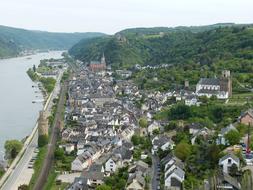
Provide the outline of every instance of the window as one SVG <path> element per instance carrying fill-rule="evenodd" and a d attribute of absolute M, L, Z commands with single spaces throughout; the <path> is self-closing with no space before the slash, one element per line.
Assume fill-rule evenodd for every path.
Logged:
<path fill-rule="evenodd" d="M 232 160 L 230 159 L 228 159 L 228 164 L 231 164 L 232 162 Z"/>

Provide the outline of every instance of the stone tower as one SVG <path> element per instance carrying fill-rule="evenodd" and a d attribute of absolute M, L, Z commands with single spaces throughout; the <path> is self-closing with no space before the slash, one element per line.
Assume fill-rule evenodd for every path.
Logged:
<path fill-rule="evenodd" d="M 230 71 L 228 70 L 223 70 L 222 73 L 222 77 L 225 78 L 230 78 Z"/>
<path fill-rule="evenodd" d="M 44 111 L 40 111 L 38 122 L 38 130 L 39 136 L 44 135 L 48 135 L 48 121 L 46 113 Z"/>
<path fill-rule="evenodd" d="M 229 70 L 223 70 L 222 72 L 221 81 L 220 79 L 221 83 L 221 88 L 226 89 L 228 92 L 229 97 L 233 96 L 232 95 L 232 79 L 231 74 Z"/>
<path fill-rule="evenodd" d="M 185 80 L 184 85 L 185 89 L 188 89 L 189 87 L 189 81 L 187 80 Z"/>

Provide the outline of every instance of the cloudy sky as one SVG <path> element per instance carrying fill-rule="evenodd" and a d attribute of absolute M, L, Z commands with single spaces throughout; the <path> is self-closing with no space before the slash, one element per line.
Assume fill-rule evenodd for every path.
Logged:
<path fill-rule="evenodd" d="M 51 31 L 64 32 L 74 32 L 97 31 L 112 34 L 122 29 L 134 27 L 172 26 L 187 25 L 202 25 L 225 22 L 246 23 L 253 23 L 253 0 L 0 0 L 0 25 L 5 25 L 30 29 Z"/>

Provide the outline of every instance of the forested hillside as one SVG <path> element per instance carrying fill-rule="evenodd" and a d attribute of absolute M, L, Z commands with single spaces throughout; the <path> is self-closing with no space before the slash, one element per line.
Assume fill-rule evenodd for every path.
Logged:
<path fill-rule="evenodd" d="M 136 64 L 145 65 L 172 64 L 181 64 L 188 65 L 189 70 L 196 65 L 212 67 L 224 67 L 233 70 L 253 70 L 252 66 L 253 50 L 253 27 L 250 25 L 238 25 L 228 24 L 220 25 L 205 26 L 205 28 L 191 27 L 183 27 L 179 31 L 177 26 L 176 30 L 169 29 L 166 32 L 165 28 L 139 29 L 130 29 L 122 31 L 113 36 L 110 36 L 91 39 L 85 39 L 80 42 L 71 48 L 69 52 L 76 58 L 86 62 L 94 59 L 98 59 L 104 51 L 108 63 L 114 66 L 127 67 L 131 67 Z"/>
<path fill-rule="evenodd" d="M 82 39 L 84 39 L 101 36 L 105 34 L 99 33 L 55 33 L 39 31 L 34 31 L 28 30 L 9 27 L 4 26 L 0 26 L 0 57 L 5 57 L 18 55 L 21 50 L 30 49 L 68 49 L 76 43 Z"/>
<path fill-rule="evenodd" d="M 19 49 L 17 45 L 11 40 L 2 39 L 1 35 L 0 38 L 0 58 L 2 57 L 6 57 L 15 56 L 19 53 Z"/>

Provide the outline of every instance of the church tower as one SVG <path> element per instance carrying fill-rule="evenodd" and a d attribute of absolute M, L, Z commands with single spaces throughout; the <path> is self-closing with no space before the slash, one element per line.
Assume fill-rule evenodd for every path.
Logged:
<path fill-rule="evenodd" d="M 101 64 L 104 64 L 106 67 L 106 62 L 105 57 L 103 52 L 101 59 Z"/>
<path fill-rule="evenodd" d="M 229 97 L 233 96 L 232 95 L 232 79 L 231 74 L 229 70 L 224 70 L 222 71 L 221 82 L 221 88 L 226 89 L 228 92 Z"/>

